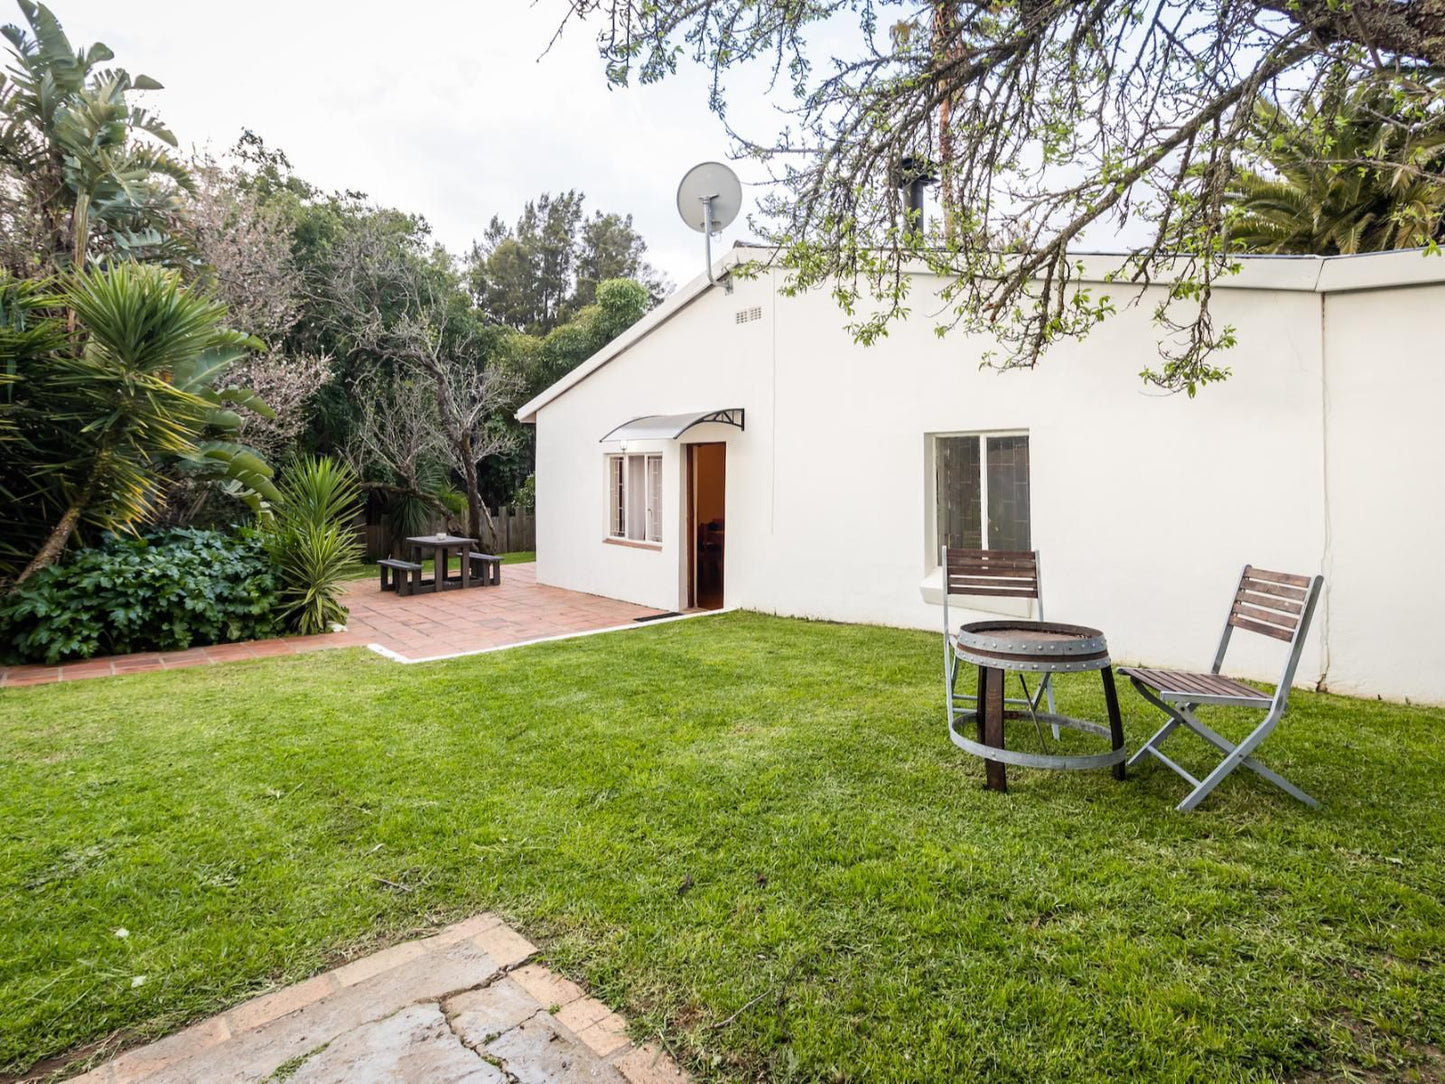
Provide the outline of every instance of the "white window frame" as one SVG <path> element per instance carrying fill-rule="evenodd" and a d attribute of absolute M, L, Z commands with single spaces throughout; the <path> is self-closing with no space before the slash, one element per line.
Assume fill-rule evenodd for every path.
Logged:
<path fill-rule="evenodd" d="M 660 546 L 663 540 L 662 524 L 663 516 L 662 454 L 657 452 L 643 453 L 612 453 L 607 456 L 607 471 L 608 539 L 613 541 Z M 642 492 L 639 516 L 632 516 L 635 494 L 632 489 L 633 461 L 641 461 Z"/>
<path fill-rule="evenodd" d="M 938 456 L 938 440 L 949 438 L 973 438 L 979 441 L 980 487 L 980 523 L 981 543 L 984 549 L 989 548 L 989 508 L 987 442 L 988 438 L 1021 436 L 1029 439 L 1030 498 L 1029 503 L 1030 535 L 1033 531 L 1032 486 L 1031 481 L 1033 466 L 1031 432 L 1025 428 L 934 432 L 928 434 L 928 484 L 930 516 L 928 529 L 931 540 L 930 567 L 938 567 L 940 544 L 938 525 L 939 512 L 937 486 Z"/>

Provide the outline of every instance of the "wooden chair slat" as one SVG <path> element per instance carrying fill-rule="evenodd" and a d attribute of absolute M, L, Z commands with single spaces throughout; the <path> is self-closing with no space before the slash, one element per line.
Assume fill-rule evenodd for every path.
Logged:
<path fill-rule="evenodd" d="M 948 577 L 949 587 L 980 586 L 1013 587 L 1021 587 L 1032 586 L 1035 581 L 1034 575 L 1020 575 L 1012 574 L 965 576 L 952 574 Z"/>
<path fill-rule="evenodd" d="M 1235 680 L 1219 675 L 1151 669 L 1134 667 L 1121 668 L 1120 673 L 1136 679 L 1163 692 L 1184 695 L 1195 694 L 1214 697 L 1225 697 L 1257 701 L 1270 699 L 1269 695 Z"/>
<path fill-rule="evenodd" d="M 970 587 L 965 589 L 948 592 L 952 594 L 976 596 L 1000 597 L 1037 598 L 1037 589 L 1001 589 L 977 587 Z"/>
<path fill-rule="evenodd" d="M 1260 580 L 1301 588 L 1308 588 L 1312 582 L 1311 577 L 1266 570 L 1251 566 L 1246 566 L 1245 578 Z"/>
<path fill-rule="evenodd" d="M 1200 693 L 1206 695 L 1210 695 L 1210 690 L 1207 684 L 1202 680 L 1203 675 L 1196 676 L 1187 672 L 1164 672 L 1167 676 L 1170 687 L 1180 691 Z"/>
<path fill-rule="evenodd" d="M 1292 639 L 1294 635 L 1293 631 L 1253 621 L 1232 614 L 1228 623 L 1232 626 L 1265 635 L 1279 640 L 1288 641 Z"/>
<path fill-rule="evenodd" d="M 1240 588 L 1251 592 L 1299 601 L 1306 599 L 1308 591 L 1271 582 L 1254 580 L 1247 576 L 1241 582 Z"/>
<path fill-rule="evenodd" d="M 1006 597 L 1039 599 L 1037 557 L 1033 552 L 948 549 L 946 553 L 945 586 L 947 593 L 967 596 Z"/>
<path fill-rule="evenodd" d="M 1242 588 L 1236 595 L 1236 602 L 1259 606 L 1299 616 L 1303 611 L 1303 604 L 1278 597 L 1258 594 Z"/>
<path fill-rule="evenodd" d="M 1259 608 L 1242 603 L 1236 602 L 1232 611 L 1234 615 L 1250 618 L 1278 626 L 1292 633 L 1298 622 L 1298 616 L 1282 614 L 1274 611 Z"/>
<path fill-rule="evenodd" d="M 955 573 L 972 574 L 998 574 L 1035 575 L 1037 571 L 1036 564 L 1021 562 L 983 562 L 963 561 L 955 562 L 950 560 L 950 571 Z"/>

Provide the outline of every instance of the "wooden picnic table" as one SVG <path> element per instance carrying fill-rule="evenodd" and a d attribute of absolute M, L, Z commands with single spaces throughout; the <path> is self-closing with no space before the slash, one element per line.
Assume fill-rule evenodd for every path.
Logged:
<path fill-rule="evenodd" d="M 428 551 L 434 556 L 434 579 L 429 583 L 423 581 L 418 589 L 423 592 L 470 588 L 473 584 L 469 554 L 478 547 L 477 540 L 446 534 L 407 537 L 410 559 L 418 564 L 422 563 Z M 457 577 L 449 576 L 449 561 L 453 551 L 459 555 L 460 570 Z M 477 582 L 478 587 L 487 581 L 483 578 Z"/>

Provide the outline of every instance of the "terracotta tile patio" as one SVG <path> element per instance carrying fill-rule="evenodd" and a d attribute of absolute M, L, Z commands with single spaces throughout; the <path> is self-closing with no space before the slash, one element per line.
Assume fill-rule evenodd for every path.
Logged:
<path fill-rule="evenodd" d="M 90 660 L 58 666 L 29 665 L 0 668 L 0 687 L 22 686 L 149 671 L 174 669 L 365 644 L 398 661 L 414 662 L 628 625 L 660 611 L 610 599 L 536 584 L 534 563 L 504 565 L 500 586 L 401 598 L 392 593 L 380 593 L 376 579 L 358 580 L 349 585 L 345 598 L 350 614 L 346 632 L 229 644 L 162 653 L 143 653 Z"/>

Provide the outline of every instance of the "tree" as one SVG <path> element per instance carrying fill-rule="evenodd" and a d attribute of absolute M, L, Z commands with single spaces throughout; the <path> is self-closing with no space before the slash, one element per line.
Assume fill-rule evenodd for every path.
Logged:
<path fill-rule="evenodd" d="M 434 398 L 436 423 L 443 434 L 450 463 L 460 476 L 468 507 L 467 528 L 469 535 L 484 542 L 495 541 L 496 531 L 477 484 L 479 464 L 510 446 L 511 437 L 493 418 L 512 404 L 519 387 L 515 373 L 492 357 L 496 333 L 485 328 L 471 309 L 444 250 L 425 254 L 397 244 L 381 230 L 359 231 L 345 238 L 337 254 L 335 276 L 330 293 L 342 310 L 358 349 L 390 366 L 403 368 L 427 383 Z"/>
<path fill-rule="evenodd" d="M 594 20 L 608 77 L 614 84 L 663 80 L 688 56 L 712 72 L 711 107 L 727 121 L 728 77 L 738 66 L 764 65 L 796 98 L 786 129 L 774 140 L 733 131 L 739 153 L 753 156 L 770 170 L 776 186 L 762 202 L 767 231 L 794 290 L 826 285 L 851 316 L 854 335 L 871 342 L 909 312 L 909 263 L 916 260 L 943 278 L 941 325 L 990 334 L 1001 343 L 1000 367 L 1031 367 L 1060 338 L 1082 336 L 1116 307 L 1112 299 L 1081 288 L 1074 249 L 1088 238 L 1136 237 L 1114 275 L 1122 288 L 1139 288 L 1160 277 L 1173 284 L 1154 313 L 1163 329 L 1160 364 L 1143 374 L 1160 387 L 1190 391 L 1226 375 L 1210 358 L 1233 334 L 1212 324 L 1212 286 L 1235 265 L 1227 244 L 1229 181 L 1249 138 L 1256 103 L 1266 94 L 1312 89 L 1333 69 L 1402 94 L 1434 94 L 1431 71 L 1445 62 L 1445 7 L 1435 0 L 1096 0 L 937 0 L 905 4 L 890 25 L 877 4 L 852 0 L 571 0 L 569 18 Z M 897 182 L 921 162 L 935 171 L 944 221 L 921 236 L 907 224 Z M 848 49 L 838 44 L 850 19 L 859 29 Z M 828 44 L 820 57 L 807 40 L 814 32 Z"/>
<path fill-rule="evenodd" d="M 1431 101 L 1397 100 L 1376 82 L 1349 86 L 1342 79 L 1326 84 L 1318 95 L 1301 103 L 1298 115 L 1273 100 L 1261 100 L 1256 107 L 1257 149 L 1254 160 L 1236 173 L 1228 188 L 1235 216 L 1229 228 L 1230 241 L 1252 252 L 1334 255 L 1394 249 L 1445 239 L 1445 113 Z M 1414 110 L 1415 124 L 1405 125 Z"/>
<path fill-rule="evenodd" d="M 235 365 L 231 378 L 255 391 L 271 408 L 271 416 L 253 414 L 244 418 L 240 437 L 269 457 L 280 456 L 292 448 L 308 423 L 312 399 L 333 377 L 331 357 L 286 349 L 285 342 L 303 315 L 307 301 L 306 284 L 292 253 L 293 225 L 284 208 L 266 200 L 252 176 L 238 166 L 224 168 L 211 158 L 202 158 L 195 166 L 196 187 L 187 204 L 185 227 L 189 244 L 200 263 L 197 280 L 227 307 L 230 321 L 261 341 L 266 347 Z"/>
<path fill-rule="evenodd" d="M 646 289 L 647 301 L 643 311 L 659 303 L 670 289 L 668 281 L 645 260 L 647 245 L 633 226 L 632 216 L 598 212 L 582 223 L 577 243 L 576 284 L 568 307 L 575 312 L 597 301 L 598 285 L 607 280 L 630 279 L 639 283 Z"/>
<path fill-rule="evenodd" d="M 514 229 L 509 229 L 494 215 L 483 242 L 473 249 L 469 278 L 472 292 L 479 308 L 503 325 L 531 333 L 544 333 L 560 321 L 574 285 L 576 253 L 575 236 L 582 214 L 583 196 L 572 189 L 555 197 L 545 192 L 536 201 L 528 201 Z"/>
<path fill-rule="evenodd" d="M 8 298 L 6 344 L 13 382 L 7 390 L 4 418 L 11 437 L 0 475 L 0 488 L 16 499 L 8 534 L 32 540 L 36 547 L 16 578 L 17 583 L 57 560 L 78 528 L 87 525 L 110 531 L 127 529 L 151 515 L 172 478 L 167 469 L 178 461 L 196 473 L 220 480 L 255 506 L 276 496 L 269 467 L 251 451 L 229 439 L 241 422 L 231 404 L 265 412 L 267 406 L 250 391 L 221 383 L 228 369 L 256 345 L 252 338 L 223 327 L 224 306 L 184 287 L 177 272 L 128 263 L 111 268 L 72 272 L 53 296 L 26 285 L 0 280 L 0 295 Z M 56 314 L 61 308 L 74 315 L 73 328 Z"/>
<path fill-rule="evenodd" d="M 176 144 L 175 137 L 160 121 L 128 100 L 133 92 L 159 89 L 161 84 L 146 76 L 131 77 L 124 69 L 98 67 L 114 55 L 100 42 L 76 51 L 49 9 L 30 0 L 19 0 L 29 31 L 9 24 L 0 30 L 11 46 L 12 65 L 0 80 L 0 165 L 31 206 L 48 239 L 40 271 L 83 266 L 93 243 L 129 254 L 165 249 L 167 224 L 178 208 L 178 190 L 191 187 L 188 170 L 166 150 Z"/>
<path fill-rule="evenodd" d="M 612 279 L 601 282 L 595 290 L 596 302 L 582 308 L 573 318 L 542 337 L 512 334 L 499 345 L 499 356 L 520 382 L 519 400 L 530 399 L 587 359 L 637 321 L 652 307 L 653 299 L 646 287 L 632 280 Z M 493 426 L 510 435 L 510 447 L 493 456 L 485 465 L 478 483 L 485 492 L 512 499 L 524 490 L 535 469 L 535 427 L 519 423 L 509 414 L 495 418 Z"/>
<path fill-rule="evenodd" d="M 467 262 L 468 285 L 476 305 L 488 318 L 505 327 L 533 335 L 545 335 L 594 301 L 597 285 L 608 278 L 632 278 L 645 282 L 655 305 L 667 291 L 668 283 L 645 261 L 646 245 L 633 226 L 631 216 L 597 212 L 590 219 L 584 216 L 584 194 L 571 190 L 555 197 L 547 193 L 526 204 L 514 228 L 494 216 L 482 240 L 474 245 Z"/>
<path fill-rule="evenodd" d="M 450 449 L 436 419 L 436 389 L 427 375 L 397 368 L 388 371 L 378 367 L 358 379 L 351 390 L 359 412 L 344 453 L 347 461 L 363 480 L 362 488 L 390 497 L 391 551 L 402 537 L 420 535 L 437 512 L 450 521 L 458 503 L 465 509 L 465 499 L 449 484 Z"/>

